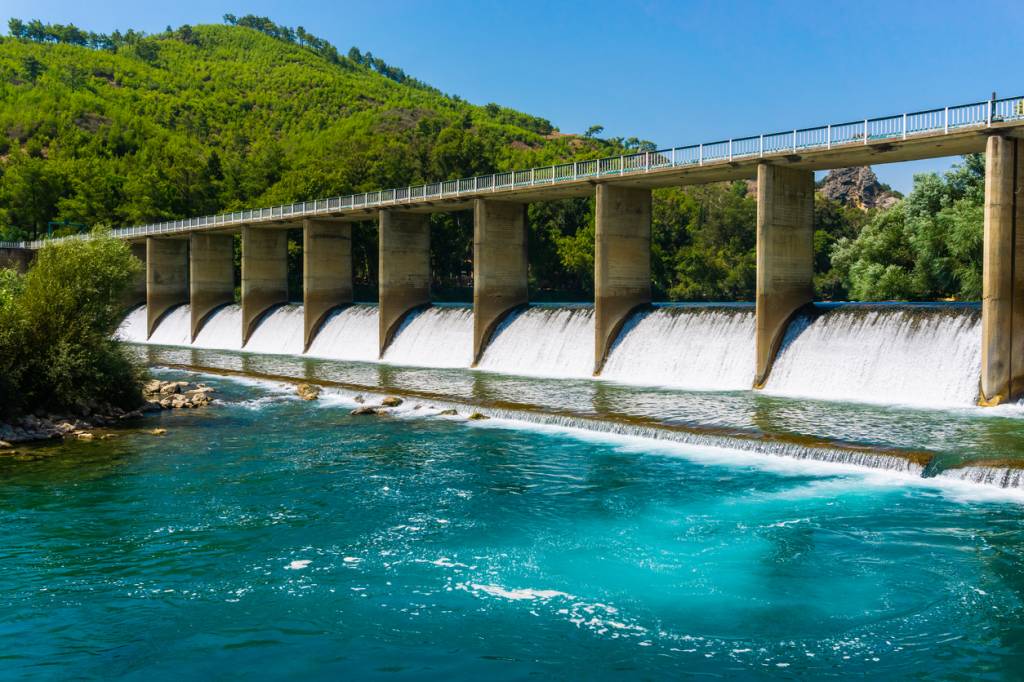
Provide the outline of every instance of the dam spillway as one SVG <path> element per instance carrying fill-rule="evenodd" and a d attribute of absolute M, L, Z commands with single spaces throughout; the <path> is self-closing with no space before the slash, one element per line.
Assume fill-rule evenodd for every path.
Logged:
<path fill-rule="evenodd" d="M 763 392 L 788 397 L 940 407 L 966 407 L 975 404 L 981 349 L 980 312 L 978 306 L 958 304 L 821 304 L 793 317 Z M 178 306 L 164 316 L 149 339 L 145 339 L 145 306 L 132 310 L 117 333 L 124 341 L 162 345 L 434 368 L 469 368 L 472 364 L 472 309 L 459 305 L 432 306 L 412 311 L 403 321 L 381 359 L 377 347 L 377 306 L 364 304 L 341 307 L 329 314 L 305 354 L 302 348 L 302 305 L 288 304 L 275 307 L 261 318 L 247 344 L 241 344 L 241 308 L 231 303 L 214 311 L 190 343 L 188 305 Z M 637 311 L 627 320 L 611 348 L 599 379 L 630 384 L 696 391 L 741 391 L 751 389 L 754 371 L 754 312 L 750 304 L 660 305 Z M 512 375 L 580 379 L 593 378 L 594 309 L 585 305 L 531 305 L 510 313 L 497 327 L 476 369 Z"/>

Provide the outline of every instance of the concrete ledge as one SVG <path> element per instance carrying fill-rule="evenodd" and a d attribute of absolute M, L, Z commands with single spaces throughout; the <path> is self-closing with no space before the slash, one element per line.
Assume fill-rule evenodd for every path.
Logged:
<path fill-rule="evenodd" d="M 247 343 L 261 316 L 271 307 L 288 302 L 287 263 L 287 232 L 283 230 L 245 227 L 242 232 L 242 274 L 241 293 L 242 315 L 242 347 Z"/>
<path fill-rule="evenodd" d="M 650 189 L 622 187 L 599 183 L 597 187 L 595 210 L 595 346 L 594 373 L 599 375 L 609 351 L 627 318 L 635 310 L 651 302 L 651 272 L 650 257 L 652 196 Z"/>
<path fill-rule="evenodd" d="M 191 338 L 193 342 L 212 311 L 234 301 L 234 237 L 230 235 L 192 233 L 190 240 L 190 286 Z"/>
<path fill-rule="evenodd" d="M 304 349 L 307 350 L 330 310 L 353 302 L 351 237 L 352 229 L 351 223 L 343 223 L 306 220 L 303 226 L 303 291 L 304 313 Z"/>
<path fill-rule="evenodd" d="M 812 171 L 761 164 L 758 169 L 756 334 L 756 371 L 754 387 L 760 388 L 764 386 L 790 320 L 801 307 L 813 300 L 813 232 L 814 180 Z"/>
<path fill-rule="evenodd" d="M 401 322 L 411 310 L 430 304 L 430 242 L 429 215 L 391 210 L 382 210 L 379 214 L 379 351 L 381 358 Z"/>
<path fill-rule="evenodd" d="M 526 203 L 477 199 L 474 205 L 474 247 L 473 266 L 474 278 L 473 301 L 473 364 L 478 363 L 496 327 L 509 312 L 528 303 L 528 279 Z"/>
<path fill-rule="evenodd" d="M 147 339 L 152 334 L 163 315 L 172 308 L 189 302 L 188 269 L 188 258 L 189 242 L 187 238 L 174 239 L 162 238 L 146 238 L 146 291 L 147 313 Z"/>

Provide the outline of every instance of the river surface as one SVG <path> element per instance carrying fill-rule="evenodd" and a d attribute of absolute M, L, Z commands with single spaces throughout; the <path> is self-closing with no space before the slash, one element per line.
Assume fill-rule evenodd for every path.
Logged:
<path fill-rule="evenodd" d="M 317 403 L 298 401 L 293 386 L 247 378 L 200 375 L 218 390 L 214 407 L 158 415 L 110 440 L 28 450 L 27 456 L 0 458 L 0 505 L 5 537 L 0 549 L 0 677 L 34 679 L 362 679 L 667 678 L 702 675 L 734 679 L 849 677 L 943 679 L 1014 679 L 1024 666 L 1024 507 L 1021 492 L 962 480 L 679 443 L 499 418 L 479 422 L 440 415 L 431 400 L 411 398 L 391 417 L 350 417 L 354 391 L 329 388 Z M 822 434 L 901 448 L 925 448 L 947 459 L 979 455 L 1001 446 L 1003 458 L 1015 454 L 1022 439 L 1020 417 L 792 401 L 748 393 L 675 396 L 590 381 L 553 384 L 483 373 L 418 370 L 151 348 L 142 352 L 155 364 L 184 360 L 278 374 L 325 375 L 369 385 L 414 386 L 459 397 L 553 404 L 560 412 L 640 414 L 668 422 L 721 424 L 742 430 Z M 169 431 L 163 438 L 144 432 L 158 425 Z M 159 369 L 162 377 L 197 376 Z"/>

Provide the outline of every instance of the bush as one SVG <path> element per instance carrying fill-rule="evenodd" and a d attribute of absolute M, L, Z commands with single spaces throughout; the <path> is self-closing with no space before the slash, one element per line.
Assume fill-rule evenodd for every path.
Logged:
<path fill-rule="evenodd" d="M 125 242 L 97 234 L 95 239 L 50 244 L 41 249 L 28 273 L 21 277 L 10 270 L 0 271 L 0 413 L 9 416 L 41 409 L 51 411 L 74 410 L 86 405 L 103 404 L 132 409 L 141 402 L 140 383 L 143 374 L 113 337 L 124 312 L 121 296 L 142 267 Z"/>

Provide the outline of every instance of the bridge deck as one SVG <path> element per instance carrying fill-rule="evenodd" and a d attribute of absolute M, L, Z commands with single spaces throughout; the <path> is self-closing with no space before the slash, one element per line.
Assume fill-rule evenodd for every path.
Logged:
<path fill-rule="evenodd" d="M 680 186 L 756 177 L 757 166 L 764 161 L 809 171 L 952 156 L 984 151 L 987 137 L 994 133 L 1024 138 L 1024 96 L 900 115 L 681 147 L 433 183 L 272 207 L 115 230 L 114 235 L 131 240 L 155 236 L 184 236 L 193 232 L 238 232 L 247 225 L 288 228 L 298 226 L 306 218 L 352 222 L 373 219 L 378 210 L 391 208 L 424 213 L 469 209 L 474 199 L 491 197 L 508 201 L 536 202 L 594 195 L 594 185 L 602 183 L 649 188 Z M 15 247 L 38 248 L 42 242 L 10 244 Z"/>

